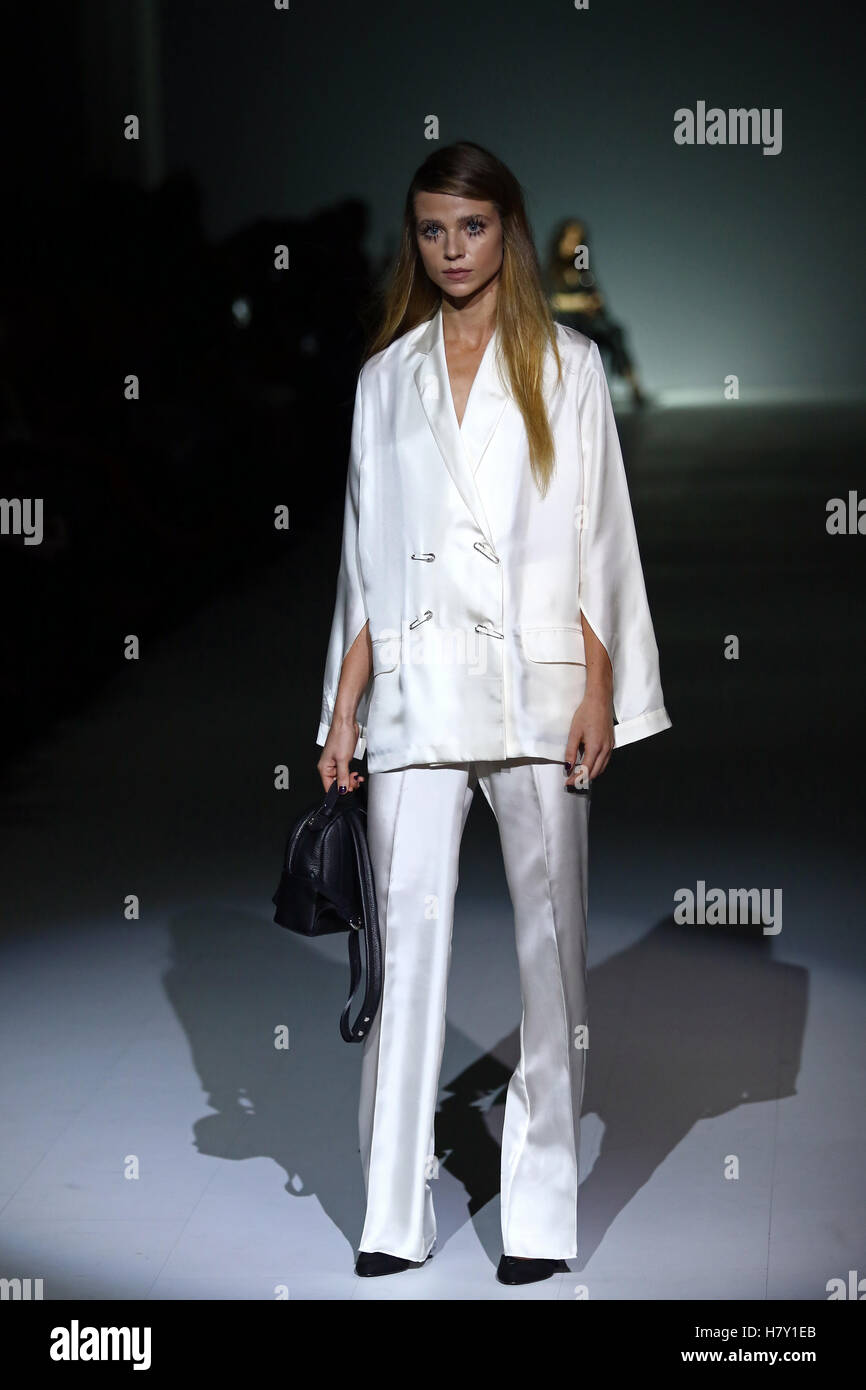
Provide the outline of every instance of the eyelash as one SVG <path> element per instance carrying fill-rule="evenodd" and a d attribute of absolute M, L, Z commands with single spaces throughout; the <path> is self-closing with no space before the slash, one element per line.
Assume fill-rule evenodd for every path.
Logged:
<path fill-rule="evenodd" d="M 469 237 L 476 237 L 482 234 L 487 226 L 484 220 L 478 217 L 471 217 L 466 224 L 467 229 L 473 223 L 477 224 L 478 230 L 468 232 Z M 421 230 L 421 236 L 425 239 L 430 241 L 435 240 L 434 232 L 438 232 L 439 224 L 431 223 L 426 223 Z"/>

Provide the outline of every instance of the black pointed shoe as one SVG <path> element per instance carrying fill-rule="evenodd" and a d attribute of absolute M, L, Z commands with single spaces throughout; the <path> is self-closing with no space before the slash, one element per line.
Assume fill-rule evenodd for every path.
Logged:
<path fill-rule="evenodd" d="M 376 1277 L 400 1272 L 410 1268 L 420 1268 L 424 1262 L 419 1263 L 383 1252 L 371 1252 L 359 1251 L 355 1267 L 356 1274 L 363 1277 Z M 430 1260 L 432 1252 L 425 1259 Z"/>
<path fill-rule="evenodd" d="M 513 1257 L 503 1254 L 500 1259 L 496 1276 L 499 1282 L 509 1285 L 519 1285 L 544 1280 L 559 1272 L 569 1272 L 567 1264 L 562 1259 L 526 1258 Z"/>

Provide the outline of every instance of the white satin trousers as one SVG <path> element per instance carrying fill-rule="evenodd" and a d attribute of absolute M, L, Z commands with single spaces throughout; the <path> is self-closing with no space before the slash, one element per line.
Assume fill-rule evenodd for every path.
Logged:
<path fill-rule="evenodd" d="M 434 1123 L 445 1034 L 446 997 L 460 842 L 475 788 L 479 784 L 496 817 L 513 911 L 522 1000 L 519 1062 L 507 1089 L 501 1156 L 501 1223 L 504 1254 L 521 1257 L 568 1258 L 576 1256 L 579 1128 L 586 1058 L 586 931 L 589 795 L 567 792 L 562 762 L 527 757 L 497 761 L 413 766 L 368 774 L 367 831 L 375 879 L 384 957 L 382 1003 L 363 1047 L 359 1123 L 361 1156 L 367 1195 L 366 1216 L 359 1247 L 424 1262 L 437 1236 L 430 1179 L 435 1171 Z"/>

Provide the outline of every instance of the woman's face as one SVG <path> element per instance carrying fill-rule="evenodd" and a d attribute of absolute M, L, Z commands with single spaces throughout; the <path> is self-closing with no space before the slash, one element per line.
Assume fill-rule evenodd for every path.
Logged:
<path fill-rule="evenodd" d="M 464 301 L 489 284 L 500 272 L 503 256 L 503 241 L 501 220 L 493 203 L 449 194 L 419 193 L 415 197 L 416 241 L 428 276 L 445 294 L 458 301 Z"/>

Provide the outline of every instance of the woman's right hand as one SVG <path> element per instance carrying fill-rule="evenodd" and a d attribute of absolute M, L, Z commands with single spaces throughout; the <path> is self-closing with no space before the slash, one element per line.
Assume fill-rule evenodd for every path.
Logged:
<path fill-rule="evenodd" d="M 330 789 L 336 778 L 342 794 L 347 794 L 357 789 L 365 779 L 360 774 L 349 769 L 349 763 L 353 756 L 359 735 L 359 726 L 355 719 L 348 721 L 335 720 L 332 724 L 321 754 L 317 767 L 325 792 Z"/>

